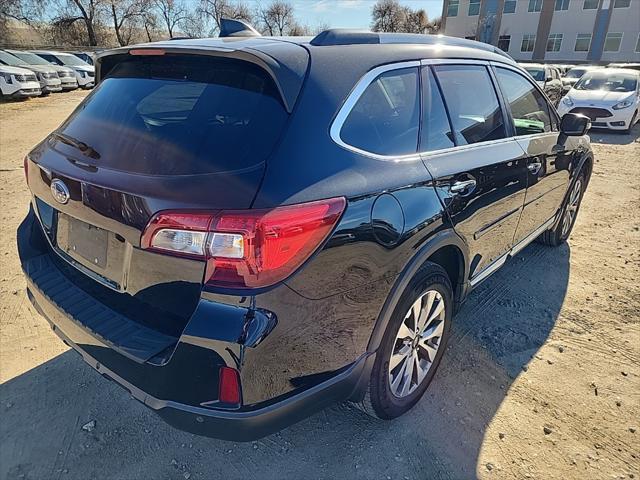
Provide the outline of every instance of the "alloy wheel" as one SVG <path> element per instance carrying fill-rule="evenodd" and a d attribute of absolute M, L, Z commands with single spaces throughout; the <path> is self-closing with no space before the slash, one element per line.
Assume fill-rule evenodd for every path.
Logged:
<path fill-rule="evenodd" d="M 563 219 L 562 232 L 562 237 L 565 237 L 569 232 L 575 220 L 580 202 L 582 188 L 580 179 L 578 179 L 575 184 L 571 192 L 565 211 Z"/>
<path fill-rule="evenodd" d="M 397 334 L 389 361 L 389 383 L 392 394 L 400 398 L 408 396 L 415 391 L 425 378 L 435 360 L 436 355 L 440 346 L 444 330 L 446 314 L 446 307 L 443 296 L 437 290 L 429 290 L 420 296 L 411 307 L 405 316 Z"/>

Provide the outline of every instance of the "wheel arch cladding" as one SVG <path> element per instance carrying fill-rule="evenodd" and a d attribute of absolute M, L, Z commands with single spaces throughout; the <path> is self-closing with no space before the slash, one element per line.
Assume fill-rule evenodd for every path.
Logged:
<path fill-rule="evenodd" d="M 430 261 L 443 267 L 449 276 L 454 290 L 454 300 L 457 304 L 462 301 L 466 292 L 466 279 L 468 275 L 468 254 L 466 246 L 460 237 L 451 229 L 446 229 L 435 234 L 430 241 L 423 245 L 407 263 L 395 282 L 389 295 L 381 310 L 371 335 L 367 350 L 371 352 L 376 351 L 381 343 L 387 326 L 394 311 L 406 287 L 426 262 Z"/>

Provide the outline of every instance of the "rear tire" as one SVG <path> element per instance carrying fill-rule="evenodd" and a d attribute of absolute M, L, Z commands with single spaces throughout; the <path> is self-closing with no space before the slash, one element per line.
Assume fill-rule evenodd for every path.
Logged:
<path fill-rule="evenodd" d="M 453 309 L 453 293 L 450 281 L 445 270 L 441 266 L 427 261 L 410 282 L 403 293 L 392 315 L 378 350 L 365 397 L 358 406 L 369 415 L 383 419 L 390 419 L 400 416 L 409 410 L 420 400 L 434 376 L 446 347 L 446 343 L 449 336 Z"/>
<path fill-rule="evenodd" d="M 566 202 L 561 209 L 561 218 L 553 228 L 546 231 L 537 239 L 539 242 L 549 246 L 558 246 L 568 239 L 575 224 L 583 196 L 586 186 L 586 177 L 583 171 L 581 172 L 572 187 Z"/>

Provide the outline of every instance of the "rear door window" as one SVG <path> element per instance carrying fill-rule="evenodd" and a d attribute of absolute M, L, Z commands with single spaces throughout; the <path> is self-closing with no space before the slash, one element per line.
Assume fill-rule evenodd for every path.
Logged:
<path fill-rule="evenodd" d="M 509 105 L 516 132 L 516 135 L 523 135 L 549 132 L 552 130 L 548 103 L 540 92 L 525 78 L 521 75 L 513 71 L 504 68 L 496 67 L 496 74 L 501 89 Z"/>
<path fill-rule="evenodd" d="M 249 168 L 265 161 L 282 133 L 288 116 L 273 80 L 262 68 L 245 61 L 194 55 L 165 55 L 156 57 L 130 57 L 115 65 L 90 96 L 60 129 L 60 133 L 89 147 L 94 154 L 88 162 L 100 167 L 148 175 L 183 175 L 226 172 Z"/>
<path fill-rule="evenodd" d="M 341 140 L 352 146 L 371 153 L 394 156 L 417 153 L 420 108 L 419 101 L 419 81 L 417 68 L 404 68 L 383 73 L 372 82 L 361 95 L 345 120 L 340 133 Z"/>
<path fill-rule="evenodd" d="M 506 137 L 505 125 L 502 113 L 494 87 L 486 67 L 478 65 L 439 65 L 434 67 L 450 116 L 458 145 L 470 144 L 498 139 Z"/>
<path fill-rule="evenodd" d="M 432 71 L 429 67 L 424 67 L 422 74 L 422 119 L 419 151 L 426 152 L 448 148 L 455 146 L 454 137 L 440 91 Z"/>

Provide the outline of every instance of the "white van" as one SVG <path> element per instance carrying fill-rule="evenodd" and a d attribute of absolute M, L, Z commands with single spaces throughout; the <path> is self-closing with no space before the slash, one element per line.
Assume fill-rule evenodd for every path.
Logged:
<path fill-rule="evenodd" d="M 49 93 L 62 91 L 61 82 L 55 67 L 47 65 L 30 65 L 21 59 L 16 57 L 4 50 L 0 50 L 0 64 L 7 66 L 11 66 L 28 69 L 35 73 L 40 85 L 42 95 L 48 95 Z"/>
<path fill-rule="evenodd" d="M 95 72 L 94 67 L 88 64 L 73 54 L 51 51 L 33 50 L 32 52 L 50 62 L 53 64 L 66 66 L 71 68 L 74 70 L 78 84 L 81 88 L 88 89 L 93 88 L 94 84 L 94 78 Z"/>

